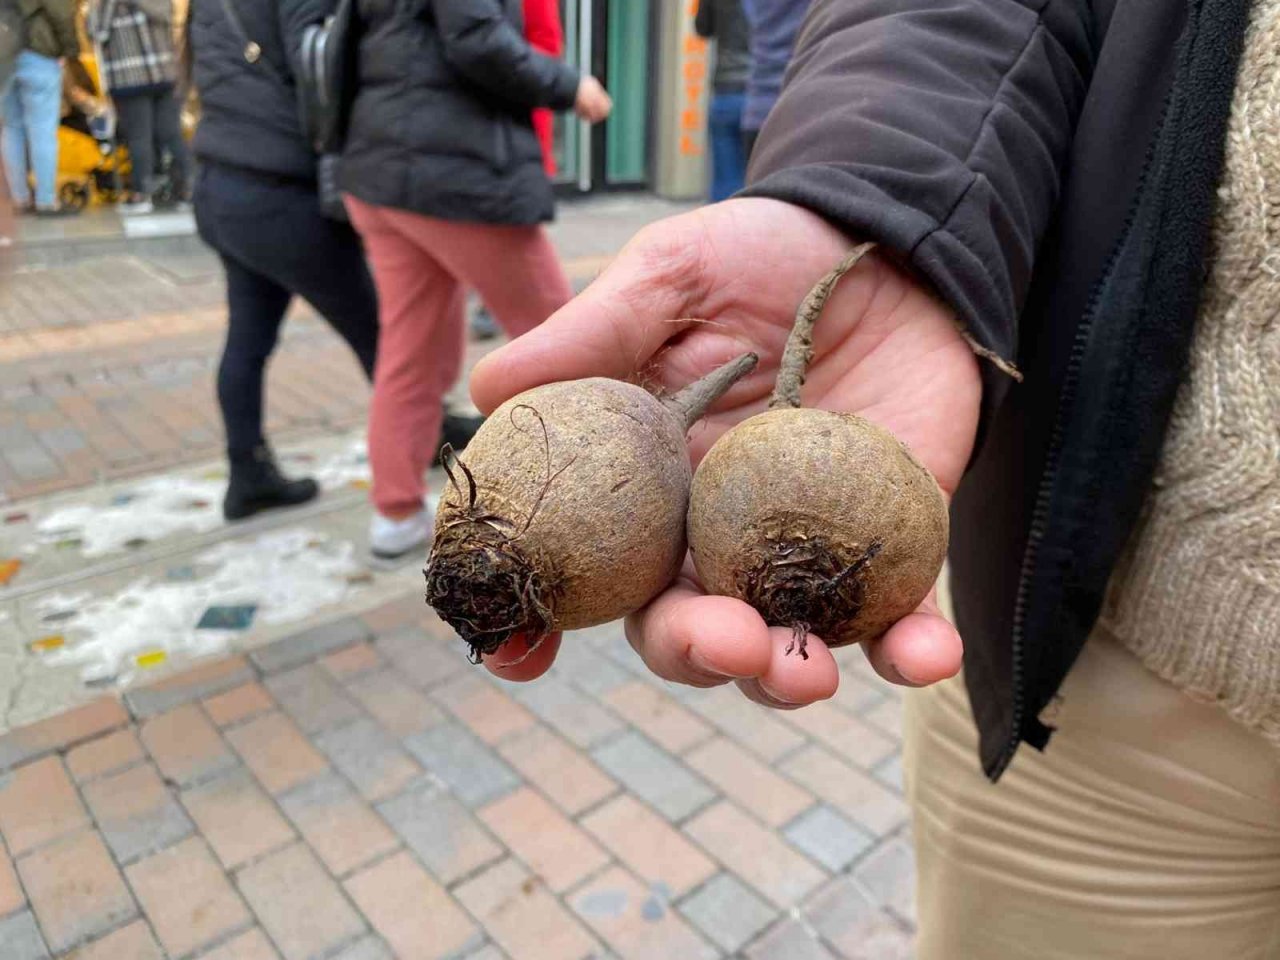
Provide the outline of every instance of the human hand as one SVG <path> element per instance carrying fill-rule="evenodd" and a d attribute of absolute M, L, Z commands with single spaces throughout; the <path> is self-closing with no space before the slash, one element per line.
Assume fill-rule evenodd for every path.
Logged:
<path fill-rule="evenodd" d="M 844 257 L 852 242 L 816 215 L 785 202 L 740 198 L 659 222 L 640 232 L 593 285 L 541 326 L 479 362 L 470 381 L 474 400 L 486 412 L 518 392 L 546 382 L 594 376 L 639 380 L 671 391 L 740 353 L 753 350 L 762 358 L 756 371 L 733 388 L 706 419 L 689 433 L 690 451 L 695 463 L 728 427 L 765 409 L 796 308 L 812 285 Z M 805 405 L 860 414 L 894 432 L 932 472 L 949 499 L 960 478 L 974 443 L 981 389 L 976 360 L 946 308 L 914 277 L 873 252 L 838 285 L 815 329 L 814 356 L 804 390 Z M 838 668 L 827 647 L 810 636 L 807 660 L 785 654 L 792 628 L 769 628 L 755 610 L 737 599 L 704 594 L 689 563 L 679 580 L 626 622 L 628 639 L 652 671 L 669 680 L 705 687 L 735 681 L 749 698 L 773 706 L 798 707 L 830 696 L 838 684 Z M 932 593 L 918 609 L 864 648 L 878 674 L 896 684 L 925 685 L 956 674 L 963 654 L 959 635 L 941 614 Z M 560 643 L 552 636 L 517 665 L 527 648 L 516 640 L 485 663 L 501 677 L 528 680 L 548 670 Z"/>
<path fill-rule="evenodd" d="M 612 112 L 612 99 L 597 79 L 589 75 L 583 75 L 578 87 L 574 107 L 575 113 L 582 119 L 594 124 L 604 121 Z"/>

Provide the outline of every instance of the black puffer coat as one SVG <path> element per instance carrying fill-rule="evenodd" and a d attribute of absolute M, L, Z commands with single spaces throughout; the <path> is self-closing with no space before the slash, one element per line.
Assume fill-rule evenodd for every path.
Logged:
<path fill-rule="evenodd" d="M 201 120 L 193 143 L 197 157 L 256 171 L 314 181 L 316 158 L 302 131 L 293 75 L 302 33 L 309 24 L 321 22 L 334 6 L 334 0 L 232 0 L 246 34 L 262 48 L 259 61 L 251 64 L 244 57 L 245 46 L 226 15 L 221 0 L 191 0 L 188 30 L 193 63 L 193 80 L 201 100 Z"/>
<path fill-rule="evenodd" d="M 365 202 L 457 221 L 528 225 L 552 218 L 554 201 L 531 120 L 532 107 L 571 108 L 580 78 L 574 69 L 532 50 L 523 38 L 519 0 L 357 0 L 360 17 L 360 81 L 348 128 L 342 175 L 343 188 Z"/>

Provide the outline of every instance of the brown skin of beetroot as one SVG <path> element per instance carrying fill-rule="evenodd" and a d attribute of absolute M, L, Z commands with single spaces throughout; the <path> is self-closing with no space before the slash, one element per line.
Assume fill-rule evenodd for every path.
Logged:
<path fill-rule="evenodd" d="M 471 645 L 473 660 L 491 653 L 517 633 L 536 640 L 553 631 L 583 628 L 615 620 L 641 607 L 676 577 L 686 551 L 685 527 L 691 472 L 684 433 L 714 399 L 755 365 L 756 357 L 747 354 L 673 397 L 660 399 L 634 384 L 603 378 L 548 384 L 522 393 L 496 409 L 450 468 L 452 477 L 437 510 L 434 541 L 426 572 L 428 602 Z"/>
<path fill-rule="evenodd" d="M 709 593 L 738 597 L 756 608 L 770 625 L 792 627 L 801 639 L 808 630 L 834 647 L 874 639 L 921 603 L 935 582 L 947 553 L 949 521 L 945 500 L 934 478 L 891 433 L 855 415 L 812 409 L 782 408 L 751 417 L 722 436 L 701 461 L 692 485 L 688 529 L 690 551 L 702 584 Z"/>

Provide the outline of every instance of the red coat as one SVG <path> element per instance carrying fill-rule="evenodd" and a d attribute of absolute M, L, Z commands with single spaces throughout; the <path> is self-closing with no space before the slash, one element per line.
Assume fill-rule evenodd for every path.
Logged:
<path fill-rule="evenodd" d="M 559 11 L 559 0 L 522 0 L 525 25 L 525 37 L 533 48 L 547 55 L 559 58 L 563 55 L 563 32 Z M 553 118 L 550 110 L 540 108 L 533 111 L 532 117 L 534 128 L 542 148 L 545 169 L 549 177 L 554 177 L 556 170 L 553 148 Z"/>

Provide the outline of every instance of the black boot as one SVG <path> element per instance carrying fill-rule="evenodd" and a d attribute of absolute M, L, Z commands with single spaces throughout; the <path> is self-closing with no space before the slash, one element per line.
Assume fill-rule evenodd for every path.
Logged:
<path fill-rule="evenodd" d="M 249 456 L 233 458 L 230 465 L 230 480 L 223 507 L 224 517 L 229 521 L 243 519 L 265 509 L 299 505 L 315 498 L 319 488 L 315 481 L 309 478 L 291 480 L 281 474 L 269 449 L 264 445 L 255 449 Z"/>
<path fill-rule="evenodd" d="M 478 414 L 458 414 L 446 411 L 443 420 L 440 441 L 438 445 L 434 464 L 439 465 L 440 461 L 439 452 L 443 444 L 449 444 L 456 454 L 464 450 L 483 423 L 485 418 Z"/>

